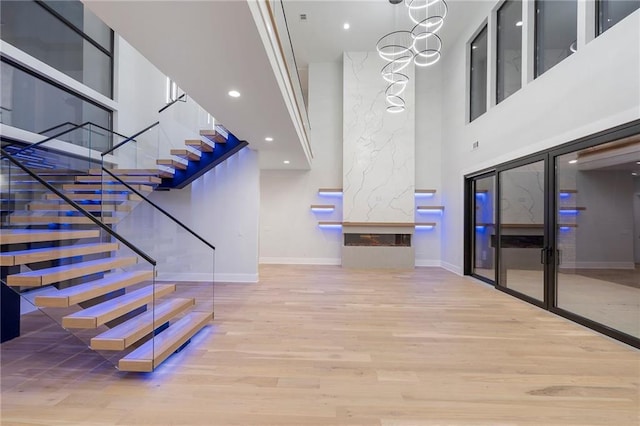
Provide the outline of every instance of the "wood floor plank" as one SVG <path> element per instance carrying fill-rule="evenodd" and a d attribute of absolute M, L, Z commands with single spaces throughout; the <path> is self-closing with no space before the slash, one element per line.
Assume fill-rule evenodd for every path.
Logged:
<path fill-rule="evenodd" d="M 476 280 L 435 268 L 417 268 L 411 271 L 349 271 L 338 266 L 261 265 L 259 284 L 215 283 L 216 320 L 179 353 L 168 358 L 154 373 L 141 375 L 121 373 L 74 338 L 59 343 L 67 333 L 38 316 L 24 318 L 24 336 L 2 344 L 2 424 L 86 424 L 95 418 L 109 424 L 136 425 L 348 425 L 563 426 L 637 426 L 640 403 L 640 352 L 510 296 Z M 203 293 L 211 290 L 201 283 L 178 283 L 177 293 L 203 285 Z M 42 351 L 41 341 L 48 342 L 50 349 Z"/>

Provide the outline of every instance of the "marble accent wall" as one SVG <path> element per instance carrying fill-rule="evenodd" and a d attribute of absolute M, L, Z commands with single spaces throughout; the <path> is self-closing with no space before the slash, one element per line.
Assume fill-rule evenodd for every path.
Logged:
<path fill-rule="evenodd" d="M 344 52 L 343 64 L 343 222 L 382 222 L 413 223 L 415 215 L 415 119 L 414 74 L 413 65 L 402 71 L 410 77 L 410 81 L 404 93 L 406 108 L 405 112 L 393 114 L 386 111 L 385 98 L 386 83 L 379 72 L 386 63 L 374 52 Z"/>

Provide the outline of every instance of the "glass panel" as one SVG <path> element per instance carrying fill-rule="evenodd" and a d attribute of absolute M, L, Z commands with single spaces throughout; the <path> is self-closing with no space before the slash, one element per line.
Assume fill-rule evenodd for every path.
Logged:
<path fill-rule="evenodd" d="M 640 139 L 636 137 L 563 155 L 556 158 L 557 185 L 556 190 L 556 215 L 558 226 L 556 246 L 559 251 L 557 277 L 557 307 L 561 308 L 636 337 L 640 336 Z"/>
<path fill-rule="evenodd" d="M 492 237 L 495 232 L 495 213 L 494 209 L 495 195 L 495 175 L 474 180 L 474 225 L 475 229 L 474 234 L 474 258 L 473 273 L 489 279 L 495 282 L 495 247 L 492 243 Z"/>
<path fill-rule="evenodd" d="M 92 12 L 79 1 L 73 0 L 64 0 L 60 1 L 46 0 L 44 3 L 50 7 L 66 19 L 77 28 L 102 46 L 108 51 L 112 51 L 111 40 L 111 29 L 106 25 Z"/>
<path fill-rule="evenodd" d="M 486 112 L 487 106 L 487 28 L 486 25 L 471 43 L 471 55 L 470 62 L 471 66 L 470 73 L 470 121 L 474 120 L 481 115 Z"/>
<path fill-rule="evenodd" d="M 536 44 L 535 48 L 536 56 L 535 60 L 536 78 L 548 70 L 576 51 L 577 31 L 577 0 L 562 0 L 558 1 L 546 0 L 544 1 L 536 1 Z"/>
<path fill-rule="evenodd" d="M 636 0 L 600 0 L 598 4 L 598 35 L 604 32 L 639 8 L 640 8 L 640 1 Z"/>
<path fill-rule="evenodd" d="M 512 169 L 500 173 L 500 270 L 499 279 L 501 285 L 542 301 L 544 294 L 544 266 L 541 261 L 542 252 L 544 245 L 544 215 L 545 211 L 544 194 L 544 160 Z M 495 235 L 492 242 L 495 246 Z"/>
<path fill-rule="evenodd" d="M 521 88 L 522 80 L 522 2 L 519 0 L 511 0 L 504 3 L 497 13 L 498 26 L 497 39 L 497 104 Z"/>
<path fill-rule="evenodd" d="M 36 133 L 40 133 L 44 131 L 68 122 L 79 124 L 91 122 L 106 128 L 111 128 L 111 112 L 76 96 L 3 61 L 0 65 L 0 78 L 2 90 L 0 92 L 0 123 Z M 99 134 L 94 134 L 93 143 L 93 149 L 104 151 L 111 146 L 110 138 L 104 135 L 101 139 Z M 75 132 L 59 139 L 80 145 L 87 146 L 84 142 L 69 138 L 79 137 L 80 133 Z M 56 130 L 46 133 L 50 136 L 54 135 Z M 66 127 L 56 132 L 64 131 L 70 127 Z"/>
<path fill-rule="evenodd" d="M 20 153 L 3 151 L 0 161 L 1 221 L 0 239 L 4 258 L 0 274 L 0 280 L 9 285 L 12 293 L 11 303 L 20 305 L 20 309 L 12 320 L 19 323 L 24 333 L 36 333 L 54 322 L 62 340 L 67 338 L 67 331 L 115 365 L 132 349 L 131 343 L 107 338 L 105 334 L 117 330 L 117 325 L 154 312 L 154 294 L 160 291 L 153 285 L 156 272 L 153 264 L 90 219 L 90 212 L 100 212 L 100 195 L 95 190 L 79 196 L 77 177 L 86 177 L 86 160 L 55 154 L 39 148 L 28 148 Z M 69 203 L 49 187 L 28 173 L 27 169 L 73 200 L 80 208 Z M 109 202 L 113 208 L 108 222 L 114 223 L 119 218 L 115 202 Z M 21 167 L 30 159 L 38 159 L 39 169 Z M 136 343 L 150 338 L 149 331 L 142 330 L 136 337 Z M 122 306 L 125 300 L 130 302 L 125 310 Z M 102 337 L 102 347 L 96 342 Z"/>
<path fill-rule="evenodd" d="M 43 7 L 32 1 L 2 1 L 0 5 L 0 12 L 2 28 L 1 37 L 5 41 L 108 97 L 112 96 L 111 83 L 112 79 L 111 58 L 53 15 Z"/>

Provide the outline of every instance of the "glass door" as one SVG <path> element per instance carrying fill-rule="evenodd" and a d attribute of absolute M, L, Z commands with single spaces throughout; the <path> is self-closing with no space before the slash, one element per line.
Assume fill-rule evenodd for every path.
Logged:
<path fill-rule="evenodd" d="M 477 277 L 493 284 L 495 283 L 496 270 L 495 267 L 495 247 L 492 237 L 495 233 L 495 172 L 491 174 L 473 178 L 472 185 L 473 249 L 472 274 Z"/>
<path fill-rule="evenodd" d="M 594 328 L 606 327 L 640 339 L 640 240 L 640 139 L 640 134 L 616 141 L 567 152 L 554 157 L 555 167 L 555 203 L 557 266 L 555 273 L 554 307 L 587 321 L 597 323 Z"/>
<path fill-rule="evenodd" d="M 499 269 L 498 278 L 498 286 L 510 292 L 514 292 L 536 304 L 545 305 L 545 269 L 548 261 L 547 238 L 545 232 L 547 221 L 545 194 L 546 178 L 545 156 L 536 161 L 504 167 L 498 173 L 499 191 L 499 211 L 497 235 L 490 236 L 498 248 Z"/>

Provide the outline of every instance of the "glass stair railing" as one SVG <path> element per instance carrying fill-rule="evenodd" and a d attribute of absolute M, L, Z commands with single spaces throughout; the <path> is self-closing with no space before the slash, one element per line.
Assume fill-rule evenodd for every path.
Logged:
<path fill-rule="evenodd" d="M 2 149 L 0 180 L 0 249 L 2 291 L 2 340 L 14 337 L 21 321 L 28 320 L 29 312 L 20 313 L 20 306 L 40 310 L 120 369 L 126 371 L 152 371 L 169 356 L 188 342 L 192 336 L 209 323 L 213 316 L 213 284 L 214 248 L 158 210 L 146 197 L 158 182 L 141 176 L 126 180 L 111 177 L 95 166 L 95 160 L 64 155 L 49 148 L 47 142 L 25 147 L 11 145 Z M 170 253 L 167 249 L 181 244 L 194 250 Z M 163 257 L 161 262 L 156 258 L 136 243 L 141 244 Z M 79 126 L 72 131 L 87 132 L 86 126 Z M 187 277 L 193 282 L 167 280 Z M 140 234 L 141 224 L 146 223 L 145 231 Z M 91 174 L 91 169 L 98 169 L 100 174 Z"/>

